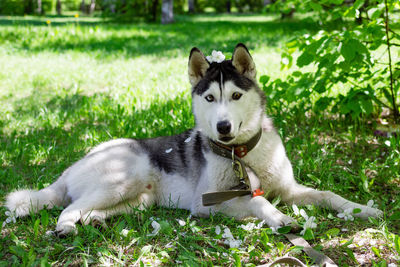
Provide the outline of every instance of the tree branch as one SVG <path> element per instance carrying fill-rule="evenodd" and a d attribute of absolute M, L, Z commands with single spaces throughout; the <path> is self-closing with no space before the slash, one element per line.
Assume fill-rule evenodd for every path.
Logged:
<path fill-rule="evenodd" d="M 388 5 L 387 0 L 385 0 L 385 29 L 388 53 L 389 64 L 390 80 L 390 88 L 392 99 L 392 103 L 394 112 L 394 116 L 395 122 L 398 122 L 399 116 L 399 112 L 397 108 L 396 102 L 396 98 L 394 93 L 393 84 L 392 59 L 391 56 L 389 33 L 389 18 Z"/>

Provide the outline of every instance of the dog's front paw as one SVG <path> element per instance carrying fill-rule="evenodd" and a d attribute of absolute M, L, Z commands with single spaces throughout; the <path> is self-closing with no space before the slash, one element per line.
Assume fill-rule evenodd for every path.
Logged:
<path fill-rule="evenodd" d="M 365 206 L 361 208 L 361 212 L 357 213 L 354 214 L 355 217 L 358 217 L 364 219 L 368 219 L 368 217 L 372 217 L 376 218 L 379 217 L 383 217 L 383 211 L 379 210 L 379 209 L 366 206 Z"/>
<path fill-rule="evenodd" d="M 65 224 L 58 224 L 56 228 L 55 234 L 59 237 L 66 237 L 68 235 L 76 235 L 77 233 L 77 229 L 75 225 Z"/>
<path fill-rule="evenodd" d="M 285 226 L 298 227 L 297 223 L 294 219 L 290 217 L 285 215 L 279 211 L 277 211 L 269 217 L 266 221 L 269 227 L 279 228 Z"/>

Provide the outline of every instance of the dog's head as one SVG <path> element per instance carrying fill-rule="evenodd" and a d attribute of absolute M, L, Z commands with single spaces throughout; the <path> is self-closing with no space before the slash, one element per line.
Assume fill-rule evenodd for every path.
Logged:
<path fill-rule="evenodd" d="M 224 143 L 228 145 L 246 142 L 250 138 L 260 129 L 263 116 L 265 109 L 265 94 L 258 88 L 256 80 L 256 69 L 252 58 L 246 46 L 240 43 L 236 46 L 231 60 L 225 60 L 220 63 L 215 62 L 209 63 L 206 58 L 200 50 L 196 48 L 192 48 L 189 59 L 189 79 L 192 85 L 192 100 L 193 112 L 195 116 L 197 125 L 203 132 L 207 136 L 213 140 Z"/>

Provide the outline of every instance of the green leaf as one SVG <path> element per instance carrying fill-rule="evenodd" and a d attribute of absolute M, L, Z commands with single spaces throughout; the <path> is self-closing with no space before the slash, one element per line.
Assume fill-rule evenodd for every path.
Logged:
<path fill-rule="evenodd" d="M 365 0 L 356 0 L 354 4 L 353 5 L 354 8 L 356 9 L 360 9 L 364 4 Z"/>
<path fill-rule="evenodd" d="M 322 111 L 326 109 L 331 103 L 333 99 L 334 98 L 326 97 L 321 97 L 315 104 L 315 110 L 320 111 Z"/>
<path fill-rule="evenodd" d="M 337 236 L 340 232 L 341 231 L 337 228 L 332 228 L 330 229 L 324 233 L 324 234 L 330 238 Z"/>
<path fill-rule="evenodd" d="M 343 0 L 330 0 L 330 4 L 331 3 L 335 5 L 341 5 L 343 2 Z"/>
<path fill-rule="evenodd" d="M 289 233 L 291 230 L 291 226 L 284 226 L 282 227 L 277 230 L 279 232 L 277 233 L 285 234 Z"/>
<path fill-rule="evenodd" d="M 384 95 L 390 106 L 392 105 L 392 97 L 391 93 L 388 88 L 382 88 L 382 91 Z"/>
<path fill-rule="evenodd" d="M 381 255 L 379 249 L 375 247 L 372 247 L 371 249 L 378 258 L 381 258 Z"/>
<path fill-rule="evenodd" d="M 279 252 L 281 253 L 282 252 L 284 248 L 284 244 L 282 242 L 278 242 L 277 244 L 276 242 L 276 246 Z"/>
<path fill-rule="evenodd" d="M 346 242 L 342 245 L 339 247 L 346 248 L 351 244 L 353 243 L 354 238 L 351 238 L 350 240 Z"/>
<path fill-rule="evenodd" d="M 360 106 L 364 113 L 367 115 L 371 114 L 373 112 L 373 108 L 372 99 L 370 98 L 366 99 L 368 98 L 363 98 L 360 102 L 361 105 Z"/>
<path fill-rule="evenodd" d="M 270 77 L 266 75 L 262 75 L 260 78 L 260 83 L 264 85 L 270 80 Z"/>
<path fill-rule="evenodd" d="M 240 267 L 242 266 L 241 262 L 241 258 L 237 253 L 233 253 L 233 255 L 232 255 L 235 261 L 235 265 L 236 267 Z"/>
<path fill-rule="evenodd" d="M 306 240 L 310 240 L 314 238 L 314 235 L 312 229 L 308 228 L 307 228 L 303 236 L 304 239 Z"/>
<path fill-rule="evenodd" d="M 400 220 L 400 211 L 396 211 L 396 212 L 392 214 L 389 218 L 389 220 L 393 221 L 396 220 Z"/>
<path fill-rule="evenodd" d="M 370 9 L 369 9 L 367 13 L 368 13 L 368 17 L 372 20 L 376 19 L 376 18 L 380 17 L 380 16 L 382 12 L 383 11 L 379 8 L 372 8 Z"/>
<path fill-rule="evenodd" d="M 400 239 L 398 235 L 395 235 L 394 241 L 395 249 L 396 250 L 399 255 L 400 253 Z"/>
<path fill-rule="evenodd" d="M 319 4 L 315 2 L 312 1 L 308 3 L 310 4 L 310 5 L 313 10 L 318 12 L 321 11 L 322 11 L 322 6 Z"/>
<path fill-rule="evenodd" d="M 35 238 L 38 236 L 39 231 L 40 219 L 36 219 L 36 221 L 35 221 L 33 229 Z"/>
<path fill-rule="evenodd" d="M 361 209 L 357 208 L 356 208 L 354 209 L 353 210 L 353 214 L 356 214 L 361 213 Z"/>
<path fill-rule="evenodd" d="M 44 228 L 46 228 L 48 224 L 49 220 L 49 218 L 48 211 L 44 209 L 45 210 L 41 210 L 40 212 L 41 218 L 41 223 Z"/>
<path fill-rule="evenodd" d="M 340 50 L 340 52 L 347 62 L 348 61 L 352 61 L 354 59 L 356 52 L 355 47 L 348 43 L 349 42 L 344 42 L 341 47 Z"/>
<path fill-rule="evenodd" d="M 307 52 L 303 52 L 303 54 L 299 56 L 296 62 L 296 64 L 298 67 L 302 67 L 308 65 L 314 60 L 314 56 L 311 54 Z"/>

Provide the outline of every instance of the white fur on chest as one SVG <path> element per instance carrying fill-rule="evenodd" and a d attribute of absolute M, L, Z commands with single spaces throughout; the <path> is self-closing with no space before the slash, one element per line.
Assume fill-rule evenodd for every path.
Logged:
<path fill-rule="evenodd" d="M 285 184 L 289 184 L 293 180 L 292 167 L 286 155 L 285 149 L 279 136 L 275 131 L 263 131 L 262 137 L 256 147 L 246 156 L 243 159 L 246 165 L 252 169 L 260 180 L 264 190 L 272 192 L 277 191 L 281 191 Z"/>
<path fill-rule="evenodd" d="M 205 171 L 206 177 L 208 181 L 208 187 L 207 191 L 217 191 L 226 190 L 230 188 L 239 184 L 239 178 L 236 177 L 232 167 L 232 160 L 217 155 L 210 151 L 211 152 L 205 153 L 205 156 L 207 163 Z"/>

